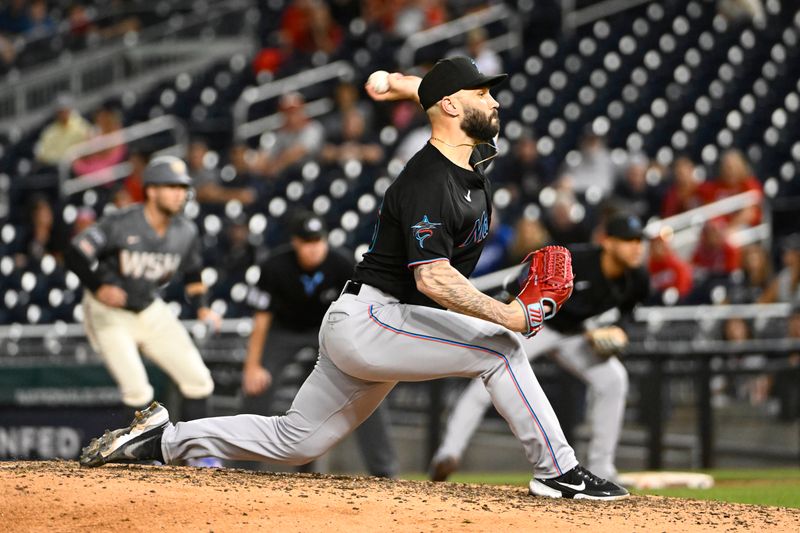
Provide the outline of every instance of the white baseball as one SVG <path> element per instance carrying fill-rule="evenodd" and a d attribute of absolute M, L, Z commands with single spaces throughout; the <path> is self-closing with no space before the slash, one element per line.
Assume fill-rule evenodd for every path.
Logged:
<path fill-rule="evenodd" d="M 386 93 L 389 89 L 389 73 L 383 70 L 379 70 L 372 73 L 369 77 L 367 83 L 372 87 L 375 92 L 379 94 Z"/>

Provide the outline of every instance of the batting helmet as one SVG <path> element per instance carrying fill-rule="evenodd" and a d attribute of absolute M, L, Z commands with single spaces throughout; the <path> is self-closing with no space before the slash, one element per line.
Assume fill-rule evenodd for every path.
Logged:
<path fill-rule="evenodd" d="M 188 171 L 185 163 L 179 158 L 172 156 L 161 156 L 152 160 L 145 168 L 142 182 L 144 186 L 151 185 L 179 185 L 189 187 L 192 183 L 192 178 L 188 175 Z"/>

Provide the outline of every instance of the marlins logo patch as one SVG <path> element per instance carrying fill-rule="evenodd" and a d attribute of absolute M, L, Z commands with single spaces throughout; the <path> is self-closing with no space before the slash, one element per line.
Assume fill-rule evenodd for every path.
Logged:
<path fill-rule="evenodd" d="M 418 241 L 421 248 L 424 248 L 424 240 L 431 236 L 436 228 L 442 224 L 440 223 L 430 222 L 427 215 L 425 215 L 422 220 L 410 227 L 414 232 L 414 238 Z"/>

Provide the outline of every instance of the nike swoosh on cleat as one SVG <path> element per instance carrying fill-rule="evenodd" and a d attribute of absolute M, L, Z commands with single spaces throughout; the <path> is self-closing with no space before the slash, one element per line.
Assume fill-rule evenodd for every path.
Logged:
<path fill-rule="evenodd" d="M 558 484 L 573 490 L 580 491 L 585 489 L 585 482 L 581 481 L 580 485 L 575 485 L 556 481 Z"/>

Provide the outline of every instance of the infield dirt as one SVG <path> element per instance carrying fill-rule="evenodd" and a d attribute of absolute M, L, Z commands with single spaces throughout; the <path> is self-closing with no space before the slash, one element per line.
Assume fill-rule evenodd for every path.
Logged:
<path fill-rule="evenodd" d="M 109 465 L 96 469 L 80 469 L 76 462 L 50 461 L 42 462 L 0 462 L 0 531 L 217 531 L 333 531 L 346 529 L 348 533 L 367 531 L 493 531 L 601 532 L 800 531 L 800 510 L 636 495 L 623 501 L 605 503 L 534 498 L 519 487 L 400 481 L 334 476 L 259 473 L 227 469 Z"/>

